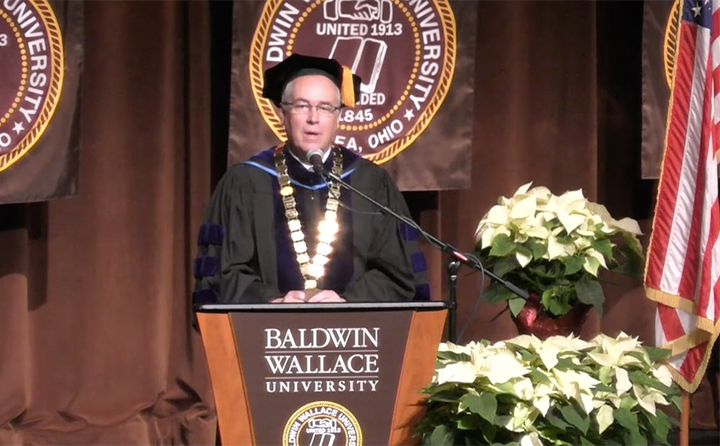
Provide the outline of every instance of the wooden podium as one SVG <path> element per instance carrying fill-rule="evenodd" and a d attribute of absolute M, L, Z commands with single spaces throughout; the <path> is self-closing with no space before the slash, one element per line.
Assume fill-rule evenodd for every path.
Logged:
<path fill-rule="evenodd" d="M 420 390 L 431 382 L 438 346 L 441 339 L 447 314 L 447 304 L 443 302 L 410 302 L 402 303 L 265 304 L 249 305 L 203 305 L 195 308 L 211 377 L 222 445 L 346 446 L 415 444 L 419 439 L 413 438 L 414 428 L 423 415 Z"/>

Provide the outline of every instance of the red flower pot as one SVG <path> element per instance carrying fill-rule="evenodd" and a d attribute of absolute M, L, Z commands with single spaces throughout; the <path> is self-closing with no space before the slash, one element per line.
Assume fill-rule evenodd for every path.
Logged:
<path fill-rule="evenodd" d="M 542 340 L 555 335 L 563 336 L 567 336 L 573 333 L 578 336 L 583 325 L 586 319 L 591 306 L 583 304 L 578 305 L 565 314 L 557 317 L 553 317 L 545 311 L 540 302 L 539 297 L 535 294 L 531 294 L 528 300 L 517 316 L 513 316 L 513 320 L 520 334 L 525 335 L 533 335 Z"/>

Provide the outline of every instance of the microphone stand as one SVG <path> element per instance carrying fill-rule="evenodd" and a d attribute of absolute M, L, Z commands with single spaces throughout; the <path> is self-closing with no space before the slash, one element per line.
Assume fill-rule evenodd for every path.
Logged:
<path fill-rule="evenodd" d="M 349 184 L 336 175 L 331 172 L 326 171 L 321 164 L 319 165 L 314 165 L 314 169 L 318 175 L 332 180 L 376 206 L 383 214 L 390 216 L 403 223 L 415 229 L 432 245 L 451 257 L 450 261 L 455 260 L 497 281 L 510 291 L 522 298 L 528 300 L 528 293 L 511 283 L 501 278 L 492 272 L 485 269 L 479 259 L 471 254 L 462 252 L 450 244 L 440 240 L 425 231 L 411 219 L 397 213 L 388 207 L 378 202 Z M 456 320 L 457 302 L 455 293 L 451 291 L 449 306 L 449 319 L 453 324 L 449 329 L 448 337 L 453 343 L 456 339 L 454 323 Z"/>
<path fill-rule="evenodd" d="M 456 328 L 456 304 L 457 300 L 456 295 L 456 290 L 458 274 L 459 270 L 462 265 L 459 260 L 449 257 L 446 268 L 448 273 L 449 291 L 449 300 L 453 308 L 449 313 L 448 322 L 448 340 L 453 343 L 457 343 Z"/>

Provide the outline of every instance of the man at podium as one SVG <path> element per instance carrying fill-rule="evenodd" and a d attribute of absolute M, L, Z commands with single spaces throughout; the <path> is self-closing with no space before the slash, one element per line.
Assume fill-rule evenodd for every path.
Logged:
<path fill-rule="evenodd" d="M 391 301 L 429 300 L 425 258 L 419 249 L 417 232 L 378 211 L 368 202 L 333 181 L 328 183 L 314 171 L 308 154 L 319 156 L 325 170 L 333 173 L 379 202 L 404 215 L 409 215 L 404 199 L 386 171 L 344 147 L 334 144 L 342 107 L 353 107 L 359 95 L 360 78 L 334 60 L 294 54 L 264 73 L 263 96 L 277 105 L 288 138 L 287 142 L 261 152 L 227 171 L 214 192 L 198 237 L 198 256 L 193 263 L 196 283 L 193 303 L 273 303 Z"/>

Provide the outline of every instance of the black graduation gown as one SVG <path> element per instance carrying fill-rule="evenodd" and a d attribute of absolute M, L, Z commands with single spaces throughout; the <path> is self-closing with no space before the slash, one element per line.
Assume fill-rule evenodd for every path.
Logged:
<path fill-rule="evenodd" d="M 194 263 L 196 286 L 193 295 L 193 303 L 240 303 L 267 302 L 292 290 L 302 290 L 304 282 L 290 240 L 288 227 L 279 193 L 279 187 L 273 159 L 273 149 L 268 149 L 245 162 L 234 166 L 227 171 L 214 192 L 198 236 L 198 255 Z M 339 231 L 332 245 L 333 249 L 319 288 L 334 290 L 349 302 L 429 300 L 429 287 L 426 280 L 426 261 L 419 248 L 417 231 L 377 211 L 371 203 L 343 188 L 338 215 Z M 289 174 L 293 182 L 297 207 L 310 256 L 315 252 L 318 220 L 324 215 L 328 189 L 319 176 L 306 170 L 292 155 L 285 154 Z M 404 199 L 385 170 L 342 147 L 344 180 L 381 203 L 404 215 L 409 215 Z M 332 167 L 332 155 L 324 164 L 328 172 Z"/>

